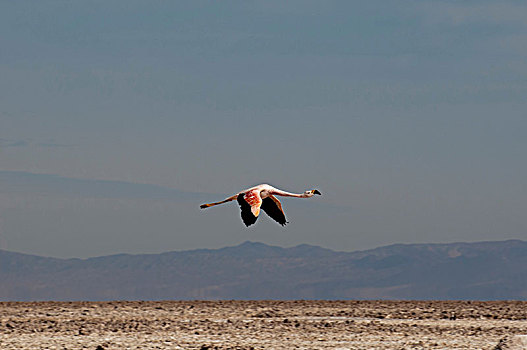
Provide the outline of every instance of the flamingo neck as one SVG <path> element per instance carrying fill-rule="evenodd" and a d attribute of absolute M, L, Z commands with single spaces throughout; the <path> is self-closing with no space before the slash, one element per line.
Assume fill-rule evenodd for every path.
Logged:
<path fill-rule="evenodd" d="M 275 190 L 273 194 L 274 194 L 287 197 L 305 198 L 309 198 L 308 197 L 306 194 L 306 193 L 297 194 L 283 191 L 279 190 Z"/>

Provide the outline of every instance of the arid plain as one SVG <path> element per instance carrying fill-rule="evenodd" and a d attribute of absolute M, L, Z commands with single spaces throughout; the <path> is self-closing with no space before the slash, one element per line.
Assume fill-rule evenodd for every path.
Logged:
<path fill-rule="evenodd" d="M 493 349 L 501 338 L 518 334 L 527 334 L 527 302 L 501 301 L 490 302 L 452 301 L 156 301 L 123 301 L 115 302 L 0 302 L 0 349 L 7 349 L 183 349 L 474 349 Z"/>

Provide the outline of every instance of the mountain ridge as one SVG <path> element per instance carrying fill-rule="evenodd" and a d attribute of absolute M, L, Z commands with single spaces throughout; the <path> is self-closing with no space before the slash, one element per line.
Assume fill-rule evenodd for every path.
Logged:
<path fill-rule="evenodd" d="M 260 242 L 247 240 L 237 245 L 221 247 L 222 248 L 201 248 L 182 250 L 173 250 L 157 253 L 120 253 L 82 258 L 73 257 L 69 258 L 63 258 L 13 251 L 5 249 L 0 249 L 0 253 L 18 254 L 36 257 L 63 260 L 85 260 L 125 255 L 126 256 L 141 256 L 160 255 L 176 253 L 187 253 L 208 252 L 230 250 L 250 246 L 257 246 L 269 248 L 277 248 L 285 251 L 299 249 L 318 249 L 339 254 L 367 254 L 378 253 L 388 249 L 403 248 L 437 248 L 461 246 L 485 246 L 506 245 L 512 243 L 523 244 L 527 245 L 527 241 L 516 239 L 507 239 L 509 240 L 465 242 L 437 243 L 397 243 L 368 249 L 351 251 L 342 251 L 304 243 L 289 247 L 283 247 L 275 245 L 271 245 Z"/>
<path fill-rule="evenodd" d="M 361 251 L 345 252 L 304 244 L 286 248 L 248 241 L 238 245 L 216 249 L 202 249 L 174 251 L 157 254 L 118 254 L 83 259 L 73 258 L 66 259 L 38 256 L 0 250 L 0 300 L 109 300 L 210 299 L 484 299 L 527 299 L 527 242 L 519 240 L 496 241 L 423 244 L 397 244 Z"/>

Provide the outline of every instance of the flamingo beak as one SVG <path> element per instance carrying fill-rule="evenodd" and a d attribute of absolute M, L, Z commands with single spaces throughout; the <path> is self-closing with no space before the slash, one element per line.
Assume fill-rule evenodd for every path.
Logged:
<path fill-rule="evenodd" d="M 321 195 L 321 194 L 318 190 L 314 190 L 313 193 L 314 194 L 316 194 Z"/>

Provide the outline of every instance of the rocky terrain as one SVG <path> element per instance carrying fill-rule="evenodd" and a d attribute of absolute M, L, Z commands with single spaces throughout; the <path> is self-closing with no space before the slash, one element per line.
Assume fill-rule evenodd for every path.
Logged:
<path fill-rule="evenodd" d="M 502 301 L 488 302 L 454 301 L 159 301 L 155 302 L 128 301 L 120 302 L 0 302 L 0 349 L 90 349 L 94 350 L 127 349 L 417 349 L 492 349 L 505 337 L 527 333 L 527 302 Z"/>

